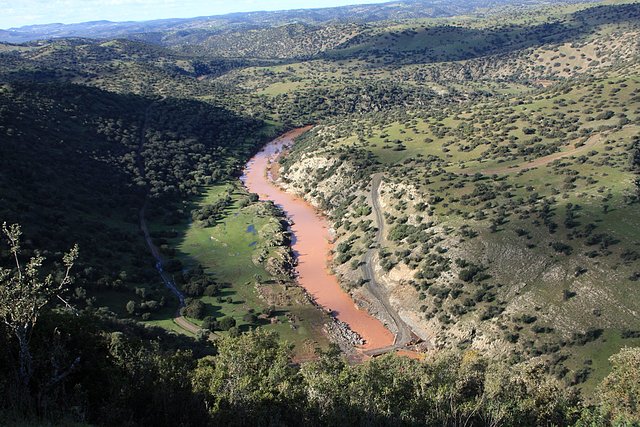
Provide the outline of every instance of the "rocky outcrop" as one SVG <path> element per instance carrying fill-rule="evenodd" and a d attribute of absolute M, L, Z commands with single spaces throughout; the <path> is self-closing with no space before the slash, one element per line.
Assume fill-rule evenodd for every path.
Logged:
<path fill-rule="evenodd" d="M 355 354 L 355 347 L 364 345 L 365 341 L 361 336 L 354 331 L 350 329 L 348 325 L 334 317 L 331 317 L 333 321 L 325 324 L 324 329 L 331 341 L 337 344 L 345 354 L 350 355 Z"/>

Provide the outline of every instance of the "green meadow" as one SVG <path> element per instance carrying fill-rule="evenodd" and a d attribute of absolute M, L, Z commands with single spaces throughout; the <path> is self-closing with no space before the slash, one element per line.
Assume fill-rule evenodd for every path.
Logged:
<path fill-rule="evenodd" d="M 328 343 L 321 330 L 326 318 L 322 311 L 298 298 L 286 298 L 287 293 L 299 296 L 300 289 L 294 284 L 280 285 L 262 266 L 252 260 L 269 237 L 269 226 L 275 218 L 261 214 L 260 202 L 241 207 L 240 201 L 249 195 L 237 180 L 230 183 L 211 186 L 205 189 L 197 201 L 190 205 L 190 210 L 213 204 L 230 193 L 232 202 L 225 210 L 222 218 L 214 226 L 204 227 L 194 220 L 182 225 L 176 238 L 171 240 L 171 246 L 177 249 L 177 256 L 186 271 L 199 265 L 218 283 L 223 284 L 221 291 L 217 296 L 204 296 L 200 298 L 206 305 L 207 315 L 215 318 L 232 317 L 241 331 L 259 327 L 278 332 L 282 339 L 294 344 L 297 352 L 301 356 L 308 355 L 317 347 L 324 348 Z M 285 294 L 284 301 L 291 300 L 292 304 L 274 305 L 274 314 L 269 319 L 260 319 L 257 323 L 246 320 L 249 313 L 259 314 L 272 306 L 260 296 L 255 283 L 259 282 L 277 294 Z M 175 324 L 170 320 L 160 320 L 151 323 L 175 330 Z M 191 323 L 201 326 L 202 320 L 190 318 Z M 274 248 L 268 254 L 273 255 Z"/>

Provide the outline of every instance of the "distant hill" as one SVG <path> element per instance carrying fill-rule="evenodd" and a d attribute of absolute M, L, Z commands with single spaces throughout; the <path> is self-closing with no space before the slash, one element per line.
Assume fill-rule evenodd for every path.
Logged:
<path fill-rule="evenodd" d="M 140 22 L 122 22 L 96 21 L 73 24 L 63 24 L 57 23 L 27 26 L 0 31 L 0 41 L 18 43 L 55 38 L 78 37 L 99 38 L 130 37 L 134 35 L 142 36 L 148 41 L 159 40 L 157 33 L 165 35 L 177 32 L 181 35 L 194 31 L 202 31 L 209 33 L 227 30 L 240 30 L 296 24 L 316 25 L 331 22 L 339 23 L 354 22 L 371 22 L 388 20 L 447 17 L 469 14 L 488 9 L 504 6 L 515 6 L 524 7 L 549 4 L 542 0 L 467 0 L 405 0 L 378 4 L 346 6 L 342 7 L 277 11 L 261 11 L 181 19 L 169 19 Z M 575 0 L 559 0 L 554 3 L 575 3 Z"/>

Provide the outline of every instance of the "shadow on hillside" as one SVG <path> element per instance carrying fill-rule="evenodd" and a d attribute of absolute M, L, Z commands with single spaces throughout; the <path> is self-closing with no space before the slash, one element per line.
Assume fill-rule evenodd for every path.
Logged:
<path fill-rule="evenodd" d="M 548 44 L 563 43 L 597 33 L 599 25 L 608 24 L 635 23 L 640 22 L 640 4 L 632 4 L 597 6 L 580 11 L 570 15 L 566 19 L 532 25 L 506 25 L 498 28 L 476 29 L 446 25 L 421 29 L 415 32 L 408 29 L 402 32 L 389 32 L 370 37 L 356 37 L 321 55 L 324 59 L 335 60 L 357 57 L 373 61 L 372 66 L 405 65 L 467 60 L 495 54 L 503 54 Z"/>
<path fill-rule="evenodd" d="M 40 248 L 53 262 L 77 242 L 80 247 L 80 257 L 74 269 L 76 280 L 71 299 L 76 307 L 105 305 L 111 312 L 122 313 L 127 302 L 133 300 L 139 307 L 142 303 L 164 299 L 171 305 L 173 297 L 163 286 L 140 230 L 138 213 L 148 195 L 161 204 L 170 204 L 196 193 L 207 179 L 219 179 L 229 175 L 262 145 L 266 138 L 261 132 L 262 122 L 244 117 L 222 108 L 198 101 L 119 94 L 85 86 L 40 81 L 39 74 L 25 70 L 22 81 L 9 83 L 10 90 L 0 94 L 0 172 L 0 221 L 22 224 L 25 254 Z"/>

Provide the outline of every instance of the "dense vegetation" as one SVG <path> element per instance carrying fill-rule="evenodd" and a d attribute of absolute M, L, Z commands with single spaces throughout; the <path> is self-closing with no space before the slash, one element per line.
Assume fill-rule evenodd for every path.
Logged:
<path fill-rule="evenodd" d="M 159 330 L 141 328 L 136 325 L 75 311 L 45 310 L 32 322 L 28 350 L 34 355 L 26 377 L 13 334 L 9 334 L 10 317 L 5 317 L 7 329 L 1 335 L 0 390 L 4 398 L 0 407 L 0 419 L 7 425 L 26 419 L 47 419 L 57 423 L 77 422 L 104 425 L 247 425 L 340 425 L 344 423 L 363 425 L 458 425 L 464 422 L 476 425 L 594 425 L 638 422 L 637 402 L 638 350 L 625 350 L 613 358 L 614 370 L 604 381 L 597 405 L 584 405 L 574 394 L 546 375 L 540 364 L 528 363 L 513 367 L 486 359 L 476 352 L 440 353 L 420 362 L 411 359 L 388 356 L 351 367 L 335 348 L 318 355 L 316 360 L 300 367 L 292 364 L 290 347 L 274 334 L 260 330 L 218 340 L 215 351 L 204 345 L 177 339 Z M 7 302 L 2 301 L 0 312 L 6 316 Z M 24 294 L 18 300 L 25 303 L 30 299 Z"/>
<path fill-rule="evenodd" d="M 212 351 L 196 344 L 177 341 L 159 330 L 147 331 L 133 325 L 106 320 L 83 314 L 53 313 L 44 316 L 31 342 L 34 353 L 48 356 L 35 358 L 35 374 L 30 383 L 33 400 L 16 400 L 12 357 L 5 350 L 13 348 L 11 340 L 2 342 L 2 367 L 0 387 L 4 397 L 0 411 L 7 411 L 3 423 L 11 425 L 17 419 L 41 417 L 56 422 L 76 422 L 99 425 L 247 425 L 343 425 L 458 425 L 464 422 L 474 425 L 533 426 L 550 423 L 581 426 L 639 422 L 637 406 L 638 351 L 626 350 L 613 358 L 614 370 L 605 380 L 596 405 L 588 407 L 557 382 L 548 378 L 540 367 L 534 364 L 512 367 L 488 360 L 473 351 L 463 354 L 441 353 L 422 362 L 389 356 L 351 367 L 335 350 L 319 355 L 317 360 L 299 367 L 291 364 L 290 351 L 274 334 L 253 331 L 236 338 L 226 338 L 219 342 L 215 354 L 195 361 L 194 356 L 202 356 Z M 52 379 L 73 363 L 74 357 L 78 360 L 72 373 L 62 381 L 52 383 Z"/>
<path fill-rule="evenodd" d="M 148 197 L 152 206 L 167 206 L 186 197 L 198 194 L 202 186 L 228 178 L 261 141 L 261 122 L 240 117 L 225 110 L 201 102 L 118 94 L 76 85 L 59 84 L 10 83 L 4 85 L 0 94 L 0 128 L 4 138 L 0 148 L 0 163 L 3 173 L 0 179 L 0 217 L 7 221 L 28 225 L 24 250 L 30 252 L 39 246 L 54 254 L 77 242 L 83 249 L 79 260 L 75 293 L 72 298 L 76 304 L 97 308 L 105 306 L 121 315 L 128 300 L 146 304 L 149 313 L 162 309 L 171 297 L 158 282 L 153 261 L 139 232 L 139 213 Z M 171 221 L 178 213 L 166 213 L 163 221 Z"/>

